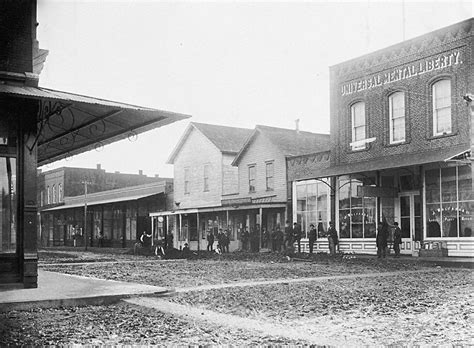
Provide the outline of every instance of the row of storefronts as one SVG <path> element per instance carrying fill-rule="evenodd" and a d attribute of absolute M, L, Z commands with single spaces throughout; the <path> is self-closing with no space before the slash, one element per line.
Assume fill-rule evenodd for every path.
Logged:
<path fill-rule="evenodd" d="M 170 210 L 150 213 L 153 227 L 167 230 L 176 236 L 177 246 L 188 242 L 192 249 L 205 249 L 208 231 L 229 231 L 232 250 L 248 249 L 263 250 L 270 248 L 277 228 L 283 231 L 286 221 L 299 223 L 303 231 L 302 250 L 308 251 L 307 234 L 312 223 L 319 233 L 314 250 L 328 252 L 326 233 L 330 221 L 334 222 L 339 235 L 341 252 L 376 253 L 375 237 L 379 224 L 385 224 L 392 232 L 396 221 L 402 230 L 402 253 L 416 255 L 422 250 L 439 249 L 452 256 L 472 256 L 474 249 L 472 231 L 474 227 L 474 188 L 472 160 L 472 148 L 474 143 L 472 93 L 474 79 L 472 57 L 472 18 L 425 35 L 331 67 L 330 104 L 331 133 L 329 138 L 316 134 L 258 126 L 253 130 L 230 129 L 226 127 L 196 124 L 190 126 L 171 155 L 169 163 L 174 165 L 175 206 Z M 246 229 L 254 241 L 253 249 L 247 242 Z M 205 186 L 211 179 L 216 189 Z M 222 142 L 223 137 L 231 146 Z"/>

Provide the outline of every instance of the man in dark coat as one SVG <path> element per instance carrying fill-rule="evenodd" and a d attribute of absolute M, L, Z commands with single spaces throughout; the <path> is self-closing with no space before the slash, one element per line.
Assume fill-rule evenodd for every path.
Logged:
<path fill-rule="evenodd" d="M 288 220 L 285 224 L 284 237 L 284 245 L 285 249 L 293 245 L 293 232 Z"/>
<path fill-rule="evenodd" d="M 317 231 L 314 225 L 315 224 L 310 224 L 310 230 L 308 235 L 309 241 L 309 251 L 311 255 L 313 252 L 313 248 L 314 244 L 317 239 Z"/>
<path fill-rule="evenodd" d="M 394 226 L 395 226 L 393 237 L 394 237 L 393 246 L 394 251 L 395 253 L 395 257 L 398 258 L 400 254 L 400 245 L 402 242 L 402 235 L 401 230 L 398 224 L 398 222 L 394 222 Z"/>
<path fill-rule="evenodd" d="M 328 240 L 329 244 L 330 255 L 332 255 L 334 256 L 336 252 L 336 248 L 339 243 L 337 231 L 334 226 L 334 224 L 331 220 L 331 222 L 329 222 L 329 227 L 327 233 Z"/>
<path fill-rule="evenodd" d="M 380 221 L 377 227 L 376 246 L 377 244 L 377 254 L 378 258 L 382 258 L 381 257 L 385 258 L 386 256 L 386 251 L 388 243 L 388 235 L 389 235 L 387 226 L 381 221 Z"/>
<path fill-rule="evenodd" d="M 298 247 L 298 253 L 301 253 L 301 242 L 302 234 L 301 227 L 296 221 L 293 225 L 293 231 L 292 229 L 293 236 L 293 240 L 297 243 Z"/>
<path fill-rule="evenodd" d="M 211 251 L 212 253 L 213 249 L 214 239 L 214 235 L 212 231 L 213 230 L 208 230 L 206 238 L 207 240 L 207 251 Z"/>

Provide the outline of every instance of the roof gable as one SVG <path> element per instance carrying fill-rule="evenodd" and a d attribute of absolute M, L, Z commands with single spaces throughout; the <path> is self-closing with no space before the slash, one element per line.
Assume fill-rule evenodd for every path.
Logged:
<path fill-rule="evenodd" d="M 193 130 L 196 130 L 210 140 L 213 145 L 222 153 L 228 153 L 237 154 L 252 131 L 251 129 L 232 127 L 208 124 L 191 122 L 168 159 L 167 163 L 173 164 L 177 156 Z"/>
<path fill-rule="evenodd" d="M 282 155 L 286 157 L 303 155 L 323 151 L 329 150 L 330 146 L 330 134 L 325 134 L 313 133 L 281 128 L 257 125 L 252 134 L 247 140 L 235 158 L 232 164 L 237 166 L 242 156 L 253 142 L 256 137 L 260 134 L 264 136 L 279 150 Z"/>

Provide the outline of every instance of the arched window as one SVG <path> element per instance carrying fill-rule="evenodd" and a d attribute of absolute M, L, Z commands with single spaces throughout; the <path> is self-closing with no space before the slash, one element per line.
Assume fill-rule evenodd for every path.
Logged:
<path fill-rule="evenodd" d="M 389 96 L 389 103 L 390 143 L 397 143 L 405 141 L 406 137 L 405 132 L 405 92 L 395 92 Z"/>
<path fill-rule="evenodd" d="M 357 144 L 357 142 L 366 139 L 366 127 L 365 106 L 365 102 L 357 102 L 351 106 L 351 113 L 352 135 L 352 143 L 356 143 L 352 145 L 352 150 L 357 150 L 366 148 L 366 143 Z"/>
<path fill-rule="evenodd" d="M 52 187 L 52 203 L 56 203 L 56 197 L 57 199 L 56 192 L 56 187 L 54 184 Z"/>
<path fill-rule="evenodd" d="M 47 204 L 51 204 L 51 190 L 49 186 L 47 186 Z"/>
<path fill-rule="evenodd" d="M 433 107 L 433 136 L 447 134 L 451 133 L 452 129 L 451 114 L 451 81 L 448 79 L 444 79 L 437 82 L 432 85 Z"/>
<path fill-rule="evenodd" d="M 62 185 L 60 182 L 58 185 L 58 202 L 62 202 L 63 198 L 63 190 Z"/>

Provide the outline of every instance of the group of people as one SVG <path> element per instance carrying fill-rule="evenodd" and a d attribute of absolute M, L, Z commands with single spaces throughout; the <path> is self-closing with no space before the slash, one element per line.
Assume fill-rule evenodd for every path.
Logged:
<path fill-rule="evenodd" d="M 389 224 L 385 221 L 380 221 L 377 228 L 376 242 L 377 248 L 377 258 L 385 258 L 387 253 L 388 244 L 389 236 Z M 400 255 L 400 245 L 402 242 L 402 233 L 400 228 L 398 222 L 394 222 L 393 241 L 393 249 L 395 253 L 395 257 L 398 258 Z"/>
<path fill-rule="evenodd" d="M 206 237 L 208 245 L 207 246 L 207 251 L 214 251 L 214 243 L 217 238 L 217 247 L 216 251 L 219 253 L 224 253 L 229 252 L 230 239 L 229 232 L 228 230 L 222 231 L 222 229 L 220 229 L 217 234 L 217 236 L 214 236 L 213 230 L 209 230 Z"/>

